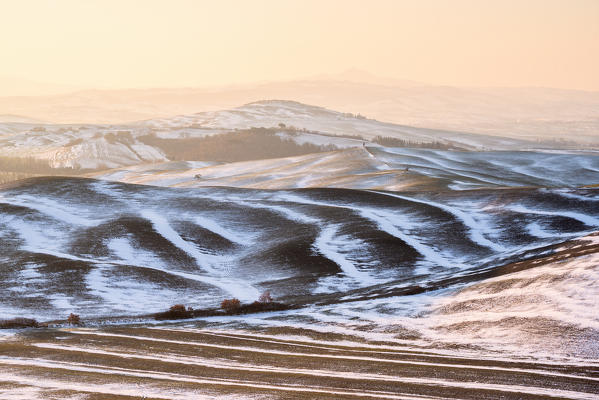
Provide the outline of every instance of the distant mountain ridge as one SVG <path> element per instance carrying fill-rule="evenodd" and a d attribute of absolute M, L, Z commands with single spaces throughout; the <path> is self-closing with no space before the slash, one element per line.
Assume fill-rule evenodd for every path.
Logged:
<path fill-rule="evenodd" d="M 19 115 L 6 114 L 2 114 L 1 116 L 0 114 L 0 123 L 23 123 L 38 124 L 42 124 L 47 123 L 44 121 Z"/>

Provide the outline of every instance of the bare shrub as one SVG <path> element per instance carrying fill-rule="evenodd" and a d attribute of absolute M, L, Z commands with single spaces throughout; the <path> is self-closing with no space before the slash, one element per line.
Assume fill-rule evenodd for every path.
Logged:
<path fill-rule="evenodd" d="M 189 318 L 193 315 L 193 311 L 194 311 L 192 307 L 188 307 L 186 308 L 184 304 L 175 304 L 166 311 L 155 314 L 155 318 L 159 320 L 176 319 L 182 319 Z"/>
<path fill-rule="evenodd" d="M 186 307 L 182 304 L 177 304 L 170 307 L 169 311 L 177 313 L 177 312 L 182 313 L 186 312 Z"/>
<path fill-rule="evenodd" d="M 227 299 L 223 300 L 221 304 L 221 308 L 223 309 L 227 312 L 233 312 L 237 310 L 241 307 L 241 303 L 240 302 L 237 298 L 232 298 L 234 299 Z"/>
<path fill-rule="evenodd" d="M 72 313 L 68 316 L 67 321 L 70 325 L 78 325 L 81 323 L 80 318 L 81 317 L 77 314 Z"/>

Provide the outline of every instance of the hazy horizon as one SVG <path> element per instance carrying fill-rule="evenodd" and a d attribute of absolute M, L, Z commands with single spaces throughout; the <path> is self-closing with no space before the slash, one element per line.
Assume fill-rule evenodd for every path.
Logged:
<path fill-rule="evenodd" d="M 119 91 L 184 90 L 192 90 L 219 91 L 229 89 L 235 89 L 252 88 L 263 85 L 280 84 L 299 82 L 347 82 L 382 86 L 392 88 L 396 87 L 401 88 L 408 87 L 436 88 L 445 87 L 449 88 L 481 90 L 490 89 L 540 89 L 579 92 L 599 93 L 599 89 L 582 89 L 551 86 L 519 85 L 505 85 L 501 86 L 485 85 L 460 85 L 438 84 L 407 79 L 398 79 L 380 76 L 368 71 L 353 68 L 335 73 L 326 73 L 302 76 L 293 79 L 259 80 L 240 83 L 220 84 L 157 86 L 125 86 L 121 87 L 81 86 L 52 82 L 43 82 L 14 77 L 0 76 L 0 97 L 41 97 L 67 95 L 79 92 L 96 91 L 114 92 Z"/>

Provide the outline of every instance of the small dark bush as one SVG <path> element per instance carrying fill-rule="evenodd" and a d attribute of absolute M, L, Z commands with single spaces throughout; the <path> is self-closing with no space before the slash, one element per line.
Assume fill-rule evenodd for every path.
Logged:
<path fill-rule="evenodd" d="M 0 329 L 15 329 L 33 327 L 37 327 L 39 326 L 38 322 L 34 319 L 24 318 L 14 318 L 12 319 L 0 320 Z"/>
<path fill-rule="evenodd" d="M 221 304 L 221 308 L 223 309 L 227 312 L 234 312 L 239 309 L 241 305 L 240 301 L 236 298 L 232 298 L 234 299 L 227 299 L 223 300 Z"/>
<path fill-rule="evenodd" d="M 179 319 L 183 319 L 192 317 L 193 313 L 193 309 L 191 307 L 187 308 L 182 304 L 177 304 L 170 307 L 168 311 L 157 313 L 153 316 L 158 320 Z"/>
<path fill-rule="evenodd" d="M 70 325 L 78 325 L 81 323 L 79 315 L 72 313 L 68 316 L 67 321 Z"/>
<path fill-rule="evenodd" d="M 170 307 L 169 311 L 174 312 L 184 312 L 186 311 L 186 307 L 182 304 L 177 304 Z"/>

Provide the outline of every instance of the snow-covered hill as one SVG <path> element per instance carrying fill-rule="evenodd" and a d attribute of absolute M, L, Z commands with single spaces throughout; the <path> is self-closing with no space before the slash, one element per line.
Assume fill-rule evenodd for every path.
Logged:
<path fill-rule="evenodd" d="M 436 130 L 406 126 L 372 120 L 359 115 L 344 113 L 293 101 L 277 100 L 269 100 L 251 103 L 243 106 L 228 110 L 204 112 L 170 118 L 147 120 L 143 124 L 154 128 L 165 129 L 181 128 L 185 126 L 209 129 L 243 129 L 251 127 L 277 127 L 283 124 L 288 127 L 294 127 L 298 129 L 318 132 L 330 135 L 358 135 L 369 141 L 377 136 L 389 137 L 418 142 L 428 142 L 439 141 L 449 143 L 453 143 L 457 146 L 475 149 L 489 148 L 498 149 L 514 149 L 522 146 L 533 147 L 533 143 L 516 139 L 451 131 Z"/>
<path fill-rule="evenodd" d="M 462 344 L 513 346 L 527 353 L 530 336 L 538 348 L 543 347 L 546 328 L 557 338 L 564 354 L 595 358 L 598 321 L 593 309 L 597 292 L 597 236 L 589 239 L 592 243 L 561 244 L 599 229 L 598 191 L 593 189 L 556 190 L 527 188 L 441 192 L 392 192 L 342 189 L 260 190 L 229 188 L 173 189 L 73 178 L 37 178 L 0 189 L 0 269 L 2 273 L 0 307 L 4 316 L 28 316 L 49 319 L 75 312 L 87 319 L 124 315 L 130 317 L 160 310 L 182 301 L 194 307 L 216 307 L 223 298 L 236 297 L 249 303 L 268 289 L 285 302 L 302 306 L 291 313 L 243 316 L 243 324 L 307 327 L 331 333 L 340 328 L 346 333 L 392 342 L 400 335 L 415 344 L 424 344 L 431 335 L 435 342 L 456 341 Z"/>
<path fill-rule="evenodd" d="M 462 188 L 487 186 L 558 185 L 573 186 L 598 183 L 592 176 L 598 171 L 597 157 L 590 153 L 562 156 L 535 150 L 539 143 L 510 138 L 418 128 L 387 123 L 291 101 L 273 101 L 251 103 L 234 109 L 143 121 L 126 125 L 62 125 L 23 123 L 0 123 L 0 157 L 32 158 L 46 162 L 53 168 L 63 168 L 106 170 L 126 167 L 127 172 L 111 173 L 107 177 L 121 176 L 128 182 L 160 184 L 177 184 L 198 186 L 207 184 L 270 188 L 309 187 L 317 186 L 361 188 L 384 188 L 395 190 L 416 185 L 431 189 L 430 182 L 442 180 L 441 186 L 453 185 Z M 278 161 L 273 159 L 289 155 L 270 152 L 267 160 L 247 162 L 265 157 L 253 157 L 244 146 L 240 150 L 246 163 L 213 166 L 227 150 L 230 142 L 212 143 L 215 150 L 220 146 L 219 156 L 199 151 L 205 158 L 181 158 L 168 152 L 173 146 L 186 150 L 203 147 L 205 139 L 224 133 L 235 134 L 253 127 L 267 127 L 267 133 L 253 129 L 251 135 L 276 135 L 270 139 L 293 143 L 300 156 Z M 388 148 L 373 142 L 377 136 L 415 143 L 424 143 L 475 151 L 467 152 Z M 156 172 L 162 167 L 148 167 L 144 165 L 174 161 L 210 162 L 210 168 L 196 171 L 198 163 L 192 168 L 176 168 L 178 176 L 169 168 L 167 172 L 149 176 L 147 168 Z M 568 163 L 569 175 L 554 174 L 553 162 Z M 336 154 L 310 153 L 332 148 L 340 150 Z M 191 179 L 198 173 L 207 179 L 199 183 Z M 524 149 L 536 152 L 516 153 Z M 406 168 L 417 175 L 404 173 Z M 476 153 L 491 150 L 497 153 Z M 143 177 L 137 176 L 143 170 Z"/>
<path fill-rule="evenodd" d="M 125 184 L 78 178 L 37 178 L 0 189 L 0 243 L 2 247 L 0 287 L 8 293 L 26 289 L 24 295 L 2 297 L 0 305 L 6 315 L 20 315 L 23 310 L 40 317 L 61 308 L 63 314 L 72 308 L 88 316 L 157 310 L 191 293 L 197 305 L 215 305 L 225 296 L 234 296 L 252 302 L 266 288 L 285 296 L 308 295 L 332 294 L 346 298 L 373 298 L 386 296 L 409 285 L 430 285 L 461 276 L 477 281 L 476 275 L 515 259 L 523 259 L 548 250 L 545 246 L 598 229 L 597 190 L 549 190 L 527 189 L 446 192 L 396 193 L 340 189 L 312 189 L 273 191 L 228 188 L 177 189 Z"/>
<path fill-rule="evenodd" d="M 260 101 L 229 110 L 206 112 L 163 119 L 156 119 L 121 125 L 95 124 L 87 125 L 62 125 L 10 122 L 0 124 L 0 156 L 19 157 L 30 157 L 48 162 L 52 167 L 94 169 L 116 168 L 144 163 L 170 161 L 159 147 L 146 143 L 141 138 L 150 134 L 163 139 L 173 139 L 200 138 L 216 134 L 255 127 L 264 127 L 281 129 L 280 137 L 292 140 L 298 144 L 333 145 L 339 148 L 358 147 L 363 145 L 363 139 L 369 141 L 377 136 L 388 137 L 420 143 L 438 142 L 462 148 L 479 150 L 487 148 L 502 150 L 529 148 L 534 147 L 535 143 L 514 139 L 457 132 L 423 129 L 387 123 L 291 101 Z"/>
<path fill-rule="evenodd" d="M 412 126 L 445 130 L 462 131 L 523 138 L 569 138 L 579 142 L 597 145 L 599 129 L 599 92 L 543 88 L 484 88 L 437 86 L 411 82 L 398 82 L 356 73 L 308 78 L 301 80 L 216 88 L 175 88 L 104 90 L 87 90 L 51 96 L 8 96 L 0 90 L 0 114 L 21 115 L 58 123 L 109 123 L 118 124 L 139 120 L 191 114 L 200 111 L 211 111 L 234 108 L 238 105 L 266 99 L 292 99 L 309 104 L 317 104 L 330 109 L 362 114 L 380 120 Z"/>
<path fill-rule="evenodd" d="M 369 145 L 343 149 L 331 152 L 308 154 L 294 157 L 227 163 L 173 162 L 132 166 L 94 174 L 96 178 L 146 185 L 181 187 L 223 186 L 268 189 L 308 188 L 313 187 L 337 187 L 357 189 L 412 190 L 459 190 L 490 187 L 574 187 L 599 183 L 599 156 L 581 153 L 513 152 L 463 152 L 423 149 L 395 148 Z M 560 169 L 569 170 L 569 174 L 559 174 Z"/>
<path fill-rule="evenodd" d="M 47 122 L 45 122 L 37 119 L 19 115 L 9 114 L 0 114 L 0 123 L 19 123 L 42 124 Z"/>
<path fill-rule="evenodd" d="M 33 158 L 39 160 L 47 161 L 52 168 L 75 168 L 90 169 L 113 168 L 140 163 L 163 161 L 167 160 L 159 150 L 139 142 L 125 126 L 93 125 L 47 125 L 13 123 L 9 124 L 0 124 L 0 156 L 23 158 Z"/>

